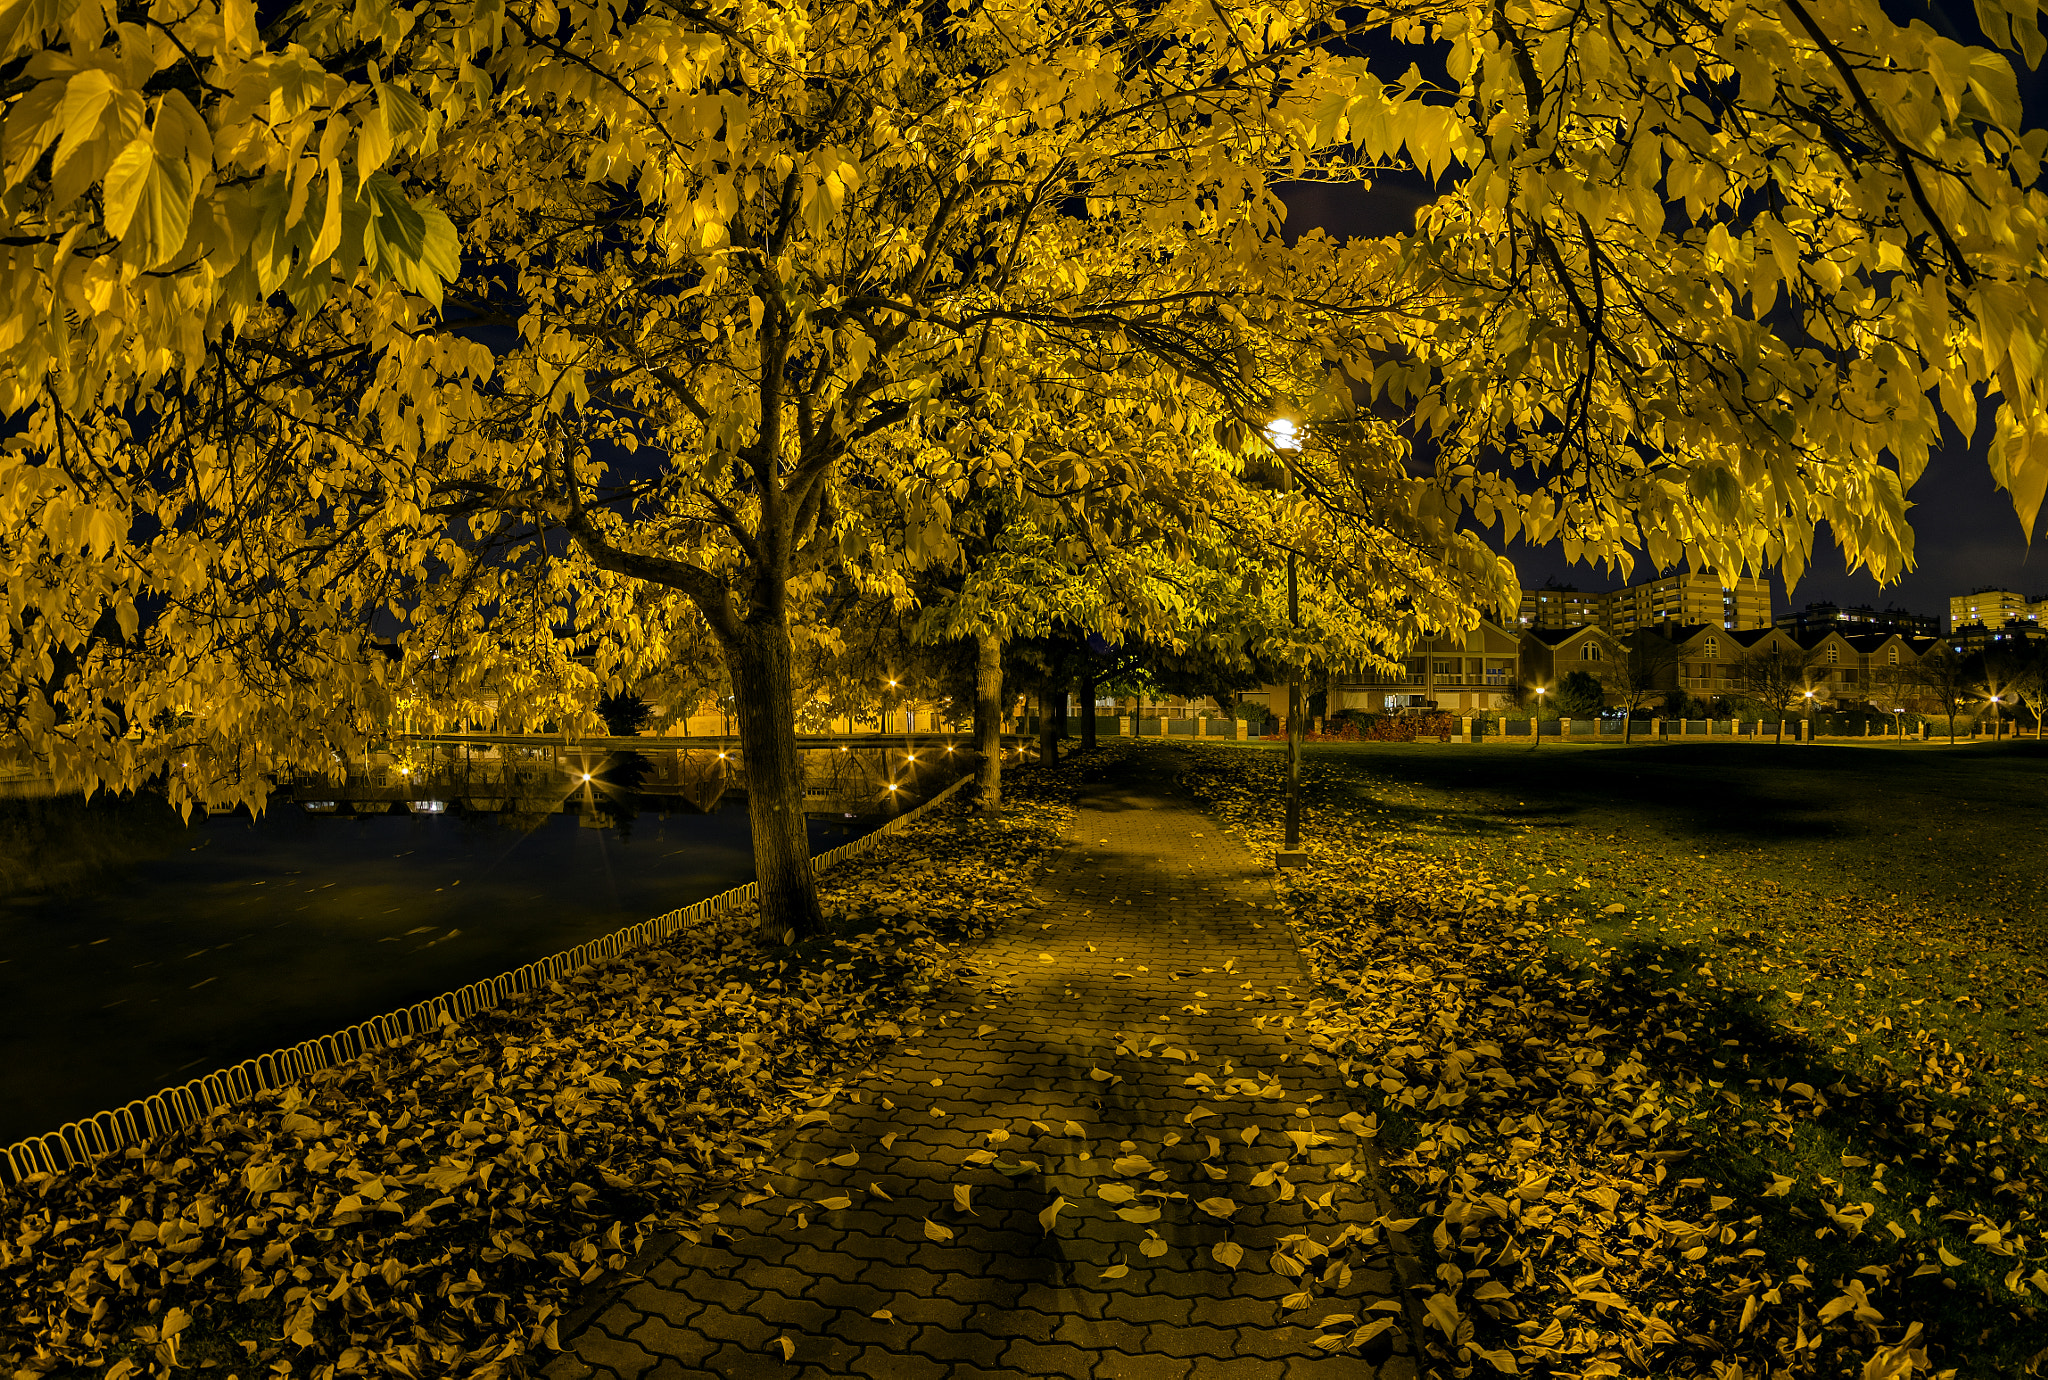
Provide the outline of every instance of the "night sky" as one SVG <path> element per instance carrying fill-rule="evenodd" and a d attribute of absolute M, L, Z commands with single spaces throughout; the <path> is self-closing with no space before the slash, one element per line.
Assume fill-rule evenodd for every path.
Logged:
<path fill-rule="evenodd" d="M 1986 458 L 1991 415 L 1986 409 L 1973 447 L 1943 418 L 1945 442 L 1908 495 L 1915 538 L 1914 568 L 1892 587 L 1882 588 L 1867 573 L 1850 574 L 1824 526 L 1817 536 L 1812 566 L 1789 595 L 1782 578 L 1773 571 L 1774 607 L 1778 613 L 1820 600 L 1899 607 L 1925 615 L 1946 615 L 1949 597 L 1989 584 L 2012 589 L 2030 597 L 2048 595 L 2048 552 L 2030 550 L 2009 497 L 1991 481 Z M 1427 192 L 1418 178 L 1381 182 L 1367 201 L 1333 195 L 1325 188 L 1289 188 L 1289 231 L 1319 226 L 1334 235 L 1399 233 L 1409 227 Z M 1505 547 L 1528 587 L 1551 577 L 1592 590 L 1615 588 L 1623 581 L 1585 565 L 1569 566 L 1557 547 L 1533 548 L 1518 542 Z M 1959 42 L 1984 43 L 1968 0 L 1932 6 L 1894 1 L 1883 6 L 1901 24 L 1916 18 Z M 2048 123 L 2048 60 L 2034 72 L 2013 55 L 2027 128 Z M 1653 574 L 1638 566 L 1636 581 Z M 2037 526 L 2037 540 L 2048 528 L 2046 520 Z"/>

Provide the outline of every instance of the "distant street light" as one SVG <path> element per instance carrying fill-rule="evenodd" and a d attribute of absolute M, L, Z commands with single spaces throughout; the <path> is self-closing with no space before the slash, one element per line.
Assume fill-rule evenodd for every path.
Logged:
<path fill-rule="evenodd" d="M 1541 716 L 1544 703 L 1543 696 L 1547 694 L 1547 688 L 1539 686 L 1535 688 L 1535 693 L 1538 697 L 1538 705 L 1536 714 L 1532 721 L 1532 750 L 1540 746 L 1541 728 Z"/>
<path fill-rule="evenodd" d="M 1288 747 L 1284 847 L 1279 863 L 1284 867 L 1305 862 L 1300 843 L 1300 769 L 1303 713 L 1301 668 L 1290 660 L 1288 691 Z M 1264 428 L 1265 439 L 1275 454 L 1283 457 L 1299 450 L 1297 425 L 1290 419 L 1276 418 Z M 1296 552 L 1290 544 L 1287 557 L 1288 613 L 1291 628 L 1298 632 L 1300 625 Z M 1291 491 L 1293 484 L 1292 463 L 1283 461 L 1282 493 Z"/>

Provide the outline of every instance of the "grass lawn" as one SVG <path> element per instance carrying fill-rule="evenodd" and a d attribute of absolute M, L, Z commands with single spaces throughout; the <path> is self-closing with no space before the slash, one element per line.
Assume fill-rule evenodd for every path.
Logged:
<path fill-rule="evenodd" d="M 1641 1248 L 1692 1186 L 1708 1229 L 1679 1237 L 1692 1272 L 1608 1271 L 1640 1280 L 1641 1315 L 1666 1317 L 1682 1337 L 1663 1353 L 1675 1373 L 1705 1373 L 1724 1358 L 1791 1374 L 1825 1374 L 1878 1357 L 1881 1373 L 2020 1374 L 2048 1359 L 2048 1250 L 2040 1218 L 2048 1159 L 2048 847 L 2048 751 L 2032 743 L 1943 747 L 1721 743 L 1601 746 L 1545 744 L 1314 744 L 1305 749 L 1305 841 L 1317 865 L 1284 881 L 1320 965 L 1342 971 L 1351 1000 L 1457 1007 L 1464 1046 L 1517 1072 L 1515 1042 L 1540 1050 L 1562 1037 L 1581 1043 L 1580 1070 L 1623 1068 L 1675 1108 L 1663 1145 L 1613 1182 L 1651 1195 L 1626 1238 Z M 1478 1151 L 1494 1127 L 1446 1116 L 1440 1067 L 1428 1110 L 1404 1094 L 1388 1111 L 1410 1130 L 1406 1164 L 1422 1198 L 1484 1198 Z M 1205 792 L 1262 847 L 1271 847 L 1279 814 L 1277 747 L 1246 744 L 1203 751 Z M 1486 1095 L 1590 1125 L 1565 1086 L 1541 1105 L 1524 1089 Z M 1611 1169 L 1588 1145 L 1560 1150 L 1559 1173 Z M 1495 954 L 1472 905 L 1505 920 Z M 1403 996 L 1403 983 L 1433 967 L 1438 991 Z"/>

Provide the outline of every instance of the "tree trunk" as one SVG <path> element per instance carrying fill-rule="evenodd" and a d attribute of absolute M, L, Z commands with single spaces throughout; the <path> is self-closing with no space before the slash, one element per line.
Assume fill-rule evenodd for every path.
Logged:
<path fill-rule="evenodd" d="M 1063 743 L 1070 736 L 1070 721 L 1071 673 L 1062 673 L 1055 688 L 1054 719 L 1057 740 Z"/>
<path fill-rule="evenodd" d="M 792 646 L 787 627 L 779 620 L 746 621 L 724 649 L 732 680 L 748 787 L 750 821 L 760 901 L 760 933 L 771 942 L 802 938 L 820 929 L 822 917 L 810 860 L 801 759 L 796 743 L 791 670 Z"/>
<path fill-rule="evenodd" d="M 1096 706 L 1098 680 L 1091 661 L 1083 670 L 1080 680 L 1082 695 L 1081 713 L 1082 717 L 1081 736 L 1083 750 L 1091 751 L 1097 747 L 1097 717 Z"/>
<path fill-rule="evenodd" d="M 992 811 L 1000 807 L 1001 778 L 1002 647 L 999 638 L 993 633 L 983 632 L 976 635 L 976 666 L 974 720 L 974 740 L 977 757 L 974 793 L 978 809 Z"/>

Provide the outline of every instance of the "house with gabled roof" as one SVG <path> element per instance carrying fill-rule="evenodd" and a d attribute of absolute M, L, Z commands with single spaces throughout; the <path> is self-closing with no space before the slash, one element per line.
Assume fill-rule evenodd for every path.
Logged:
<path fill-rule="evenodd" d="M 1565 628 L 1526 628 L 1521 631 L 1520 646 L 1522 675 L 1527 685 L 1553 687 L 1574 670 L 1585 670 L 1605 680 L 1605 674 L 1626 658 L 1626 646 L 1610 632 L 1596 624 Z"/>

